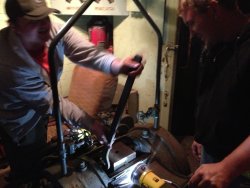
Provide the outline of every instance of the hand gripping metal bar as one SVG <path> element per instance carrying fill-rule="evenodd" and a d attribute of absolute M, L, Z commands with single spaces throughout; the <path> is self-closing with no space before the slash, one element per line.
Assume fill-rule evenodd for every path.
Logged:
<path fill-rule="evenodd" d="M 119 100 L 116 112 L 113 120 L 111 125 L 111 129 L 107 138 L 107 144 L 103 154 L 104 154 L 103 158 L 104 164 L 108 170 L 110 168 L 110 164 L 109 155 L 110 151 L 115 140 L 116 131 L 119 126 L 120 120 L 127 102 L 129 96 L 135 79 L 135 76 L 128 76 L 121 96 Z M 142 59 L 142 57 L 138 55 L 137 55 L 132 59 L 135 61 L 139 63 L 141 63 Z"/>

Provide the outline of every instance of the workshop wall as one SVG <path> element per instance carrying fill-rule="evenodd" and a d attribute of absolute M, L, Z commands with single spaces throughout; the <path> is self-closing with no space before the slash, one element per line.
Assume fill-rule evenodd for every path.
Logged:
<path fill-rule="evenodd" d="M 6 17 L 4 9 L 4 2 L 6 1 L 0 1 L 0 28 L 2 28 L 6 26 L 7 25 L 6 20 L 7 22 L 7 17 Z"/>

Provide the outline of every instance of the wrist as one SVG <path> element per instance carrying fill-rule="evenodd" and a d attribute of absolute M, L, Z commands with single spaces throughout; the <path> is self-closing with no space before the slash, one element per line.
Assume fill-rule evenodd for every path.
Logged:
<path fill-rule="evenodd" d="M 223 167 L 224 170 L 225 168 L 225 173 L 226 173 L 229 179 L 234 179 L 234 178 L 239 176 L 241 173 L 241 169 L 240 171 L 238 163 L 233 160 L 229 159 L 231 158 L 226 157 L 225 159 L 221 161 L 221 163 Z"/>
<path fill-rule="evenodd" d="M 118 59 L 114 59 L 116 60 L 113 60 L 112 64 L 111 62 L 110 72 L 112 75 L 117 76 L 120 72 L 121 67 L 121 63 L 119 62 L 122 62 Z"/>

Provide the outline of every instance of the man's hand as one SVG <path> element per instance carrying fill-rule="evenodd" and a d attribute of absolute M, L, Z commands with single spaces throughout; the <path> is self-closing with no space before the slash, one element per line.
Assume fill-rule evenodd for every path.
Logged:
<path fill-rule="evenodd" d="M 224 164 L 220 162 L 218 163 L 204 164 L 199 167 L 195 172 L 191 178 L 189 182 L 189 188 L 227 188 L 232 180 L 231 176 L 229 174 L 229 170 L 223 165 Z"/>
<path fill-rule="evenodd" d="M 133 57 L 128 57 L 122 60 L 117 59 L 112 62 L 111 66 L 111 70 L 112 74 L 116 75 L 120 74 L 124 74 L 132 76 L 136 76 L 140 74 L 142 74 L 141 73 L 144 67 L 145 61 L 146 60 L 142 60 L 141 64 L 133 60 Z"/>
<path fill-rule="evenodd" d="M 107 143 L 107 139 L 105 135 L 105 128 L 103 124 L 99 121 L 95 120 L 91 127 L 91 130 L 90 130 L 92 134 L 96 135 L 97 138 L 100 143 L 103 144 Z"/>
<path fill-rule="evenodd" d="M 196 159 L 200 162 L 201 158 L 201 155 L 202 145 L 195 141 L 193 141 L 191 148 L 192 149 L 192 153 Z"/>

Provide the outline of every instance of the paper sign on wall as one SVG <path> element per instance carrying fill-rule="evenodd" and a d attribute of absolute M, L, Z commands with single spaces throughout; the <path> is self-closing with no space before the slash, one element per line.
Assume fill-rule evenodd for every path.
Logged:
<path fill-rule="evenodd" d="M 101 0 L 99 3 L 93 2 L 89 7 L 84 13 L 84 15 L 128 15 L 128 13 L 126 9 L 126 6 L 127 0 Z M 87 0 L 51 0 L 51 7 L 54 8 L 55 8 L 61 11 L 61 14 L 66 14 L 71 15 L 75 13 L 79 8 L 82 4 L 87 2 Z"/>
<path fill-rule="evenodd" d="M 0 1 L 0 14 L 5 14 L 4 6 L 5 7 L 4 1 Z"/>

